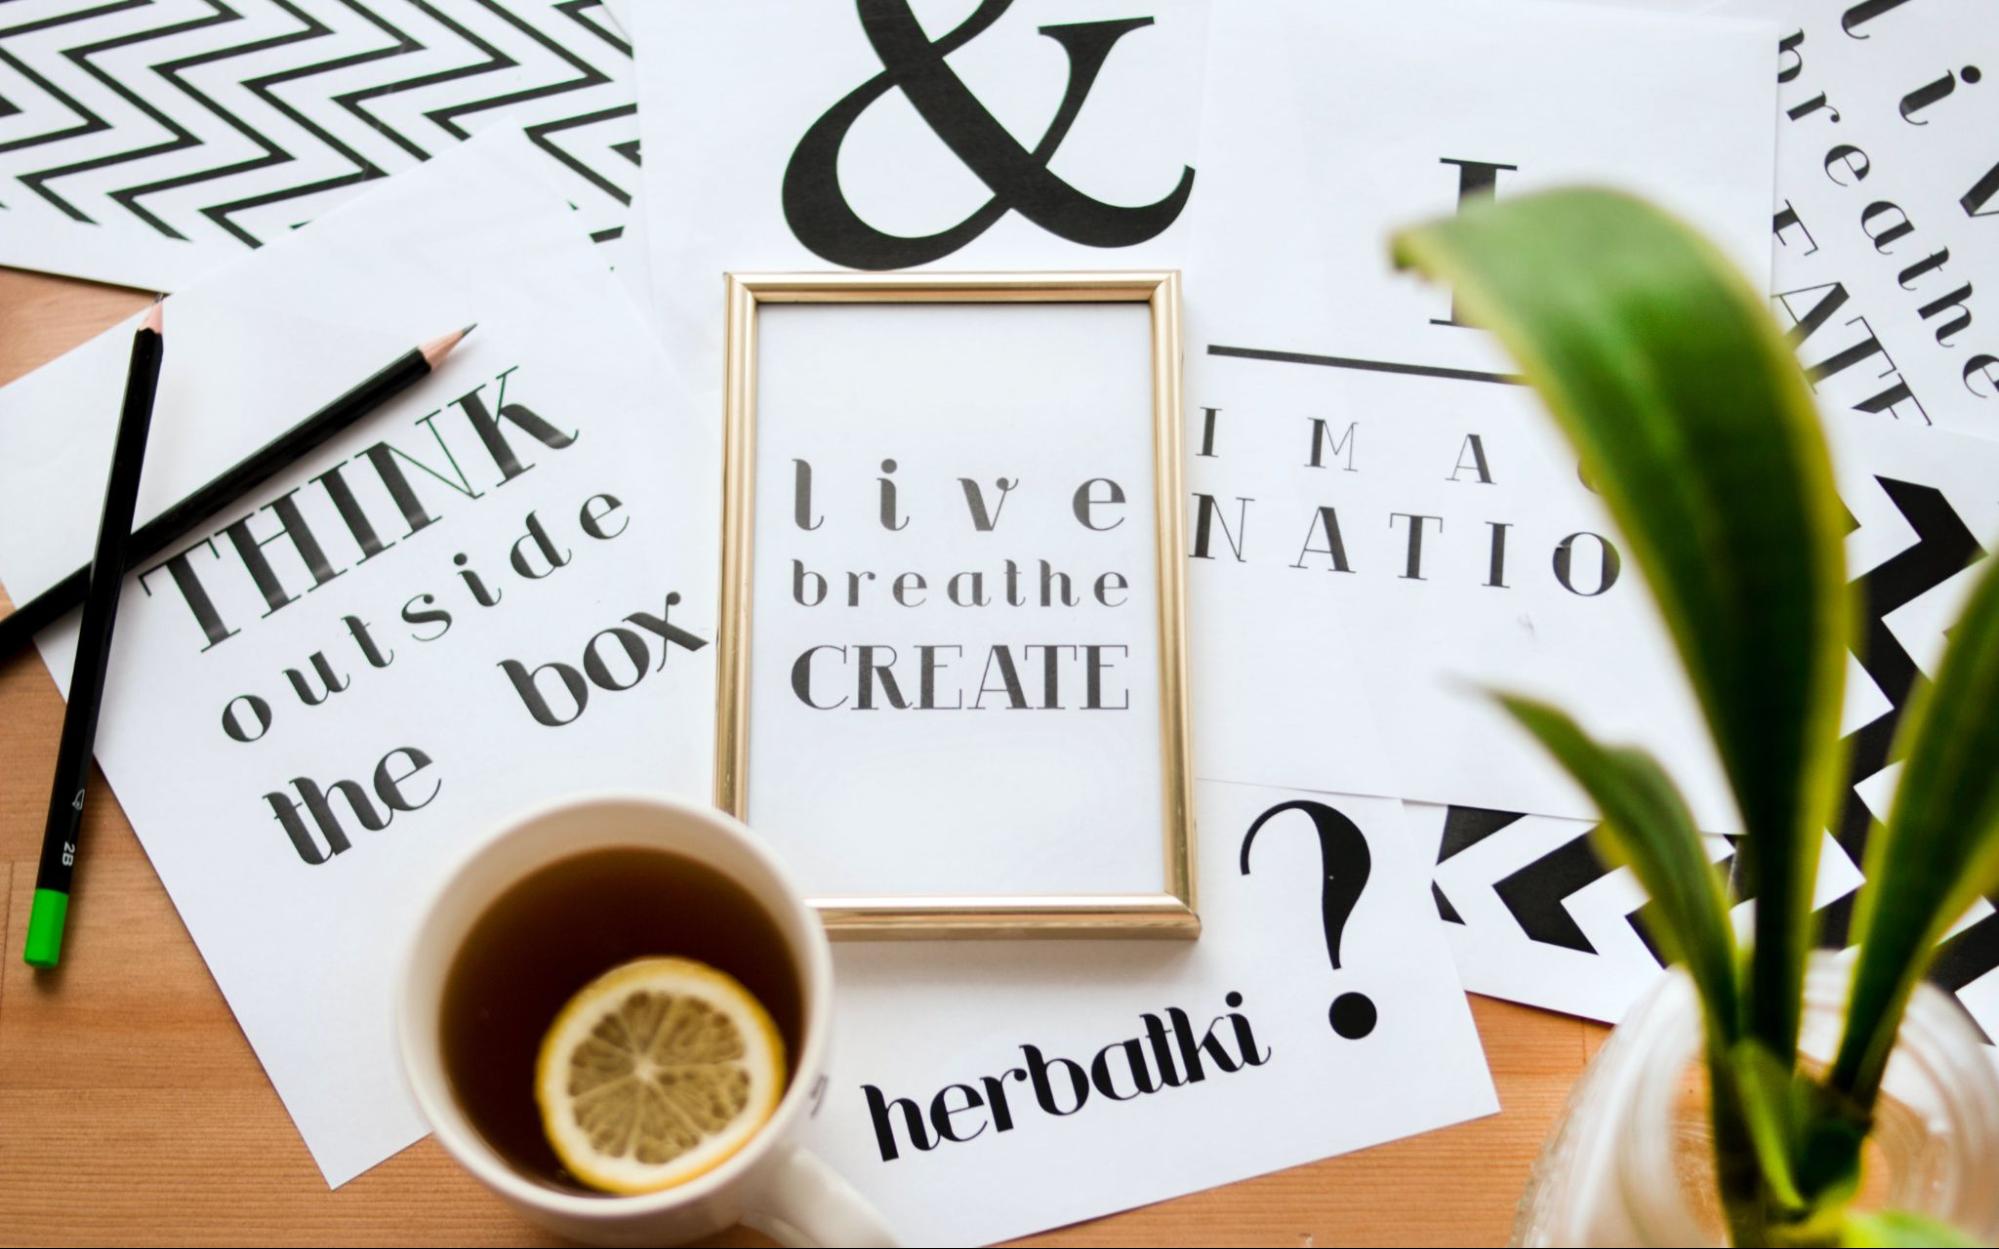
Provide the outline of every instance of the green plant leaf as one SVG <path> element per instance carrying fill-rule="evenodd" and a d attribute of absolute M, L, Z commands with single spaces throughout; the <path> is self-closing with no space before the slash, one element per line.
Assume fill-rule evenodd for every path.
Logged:
<path fill-rule="evenodd" d="M 1787 1147 L 1791 1137 L 1782 1083 L 1766 1079 L 1771 1066 L 1788 1071 L 1774 1056 L 1756 1063 L 1757 1044 L 1742 1037 L 1735 942 L 1721 885 L 1681 796 L 1655 760 L 1640 750 L 1601 746 L 1561 710 L 1528 697 L 1496 694 L 1503 707 L 1577 780 L 1604 817 L 1593 838 L 1608 859 L 1628 864 L 1654 902 L 1649 931 L 1668 959 L 1686 965 L 1701 1002 L 1714 1129 L 1715 1168 L 1733 1243 L 1761 1244 L 1768 1221 L 1768 1197 L 1794 1210 L 1796 1194 Z"/>
<path fill-rule="evenodd" d="M 1838 722 L 1851 619 L 1840 542 L 1844 516 L 1807 384 L 1761 298 L 1710 244 L 1671 216 L 1626 194 L 1583 188 L 1492 200 L 1394 238 L 1395 262 L 1451 284 L 1460 307 L 1509 349 L 1572 443 L 1645 574 L 1703 709 L 1747 834 L 1738 849 L 1745 886 L 1757 899 L 1757 934 L 1743 1000 L 1748 1029 L 1785 1062 L 1795 1054 L 1818 849 L 1841 783 Z"/>
<path fill-rule="evenodd" d="M 1519 695 L 1498 694 L 1499 703 L 1578 781 L 1603 816 L 1597 839 L 1612 859 L 1629 864 L 1657 909 L 1651 933 L 1671 960 L 1685 963 L 1696 986 L 1710 1032 L 1710 1047 L 1723 1055 L 1732 1051 L 1742 1034 L 1738 1003 L 1735 944 L 1719 879 L 1704 850 L 1685 803 L 1671 781 L 1651 756 L 1637 749 L 1600 746 L 1563 710 Z"/>
<path fill-rule="evenodd" d="M 1742 1123 L 1772 1197 L 1793 1218 L 1807 1205 L 1797 1185 L 1792 1161 L 1797 1150 L 1800 1118 L 1793 1089 L 1797 1075 L 1792 1067 L 1776 1058 L 1756 1040 L 1746 1039 L 1737 1043 L 1727 1054 Z"/>
<path fill-rule="evenodd" d="M 1868 1116 L 1854 1112 L 1851 1101 L 1819 1084 L 1809 1081 L 1800 1109 L 1801 1133 L 1794 1155 L 1797 1182 L 1821 1224 L 1829 1218 L 1836 1222 L 1862 1183 L 1862 1152 L 1871 1124 Z"/>
<path fill-rule="evenodd" d="M 1980 1243 L 1947 1224 L 1923 1215 L 1901 1211 L 1883 1211 L 1870 1213 L 1848 1212 L 1839 1230 L 1839 1245 L 1854 1247 L 1894 1247 L 1911 1246 L 1972 1247 Z"/>
<path fill-rule="evenodd" d="M 1904 764 L 1886 825 L 1870 838 L 1853 932 L 1861 946 L 1851 985 L 1845 1034 L 1826 1082 L 1864 1115 L 1871 1112 L 1909 995 L 1929 964 L 1939 940 L 1979 895 L 1999 890 L 1999 559 L 1989 559 L 1947 644 L 1933 685 L 1915 692 L 1903 726 Z"/>

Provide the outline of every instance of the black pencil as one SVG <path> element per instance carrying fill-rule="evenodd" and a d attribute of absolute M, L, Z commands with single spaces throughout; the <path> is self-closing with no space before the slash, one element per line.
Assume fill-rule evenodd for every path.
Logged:
<path fill-rule="evenodd" d="M 131 528 L 163 352 L 162 305 L 156 302 L 135 334 L 122 411 L 116 435 L 94 556 L 88 570 L 88 586 L 62 730 L 24 952 L 28 965 L 53 968 L 59 959 L 84 801 Z"/>
<path fill-rule="evenodd" d="M 363 417 L 430 373 L 473 327 L 469 325 L 409 351 L 133 532 L 126 550 L 123 572 L 158 556 L 192 528 Z M 87 564 L 15 609 L 0 624 L 0 659 L 14 652 L 40 631 L 85 601 L 92 568 Z"/>

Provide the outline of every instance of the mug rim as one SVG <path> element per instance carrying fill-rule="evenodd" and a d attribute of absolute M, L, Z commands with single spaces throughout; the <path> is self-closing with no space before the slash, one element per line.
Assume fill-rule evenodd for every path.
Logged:
<path fill-rule="evenodd" d="M 404 1079 L 430 1132 L 456 1161 L 484 1184 L 517 1203 L 558 1214 L 585 1219 L 615 1219 L 656 1214 L 708 1199 L 737 1183 L 786 1137 L 822 1072 L 830 1029 L 832 974 L 830 947 L 820 919 L 772 849 L 741 821 L 715 807 L 662 792 L 610 789 L 585 791 L 541 802 L 507 819 L 472 846 L 449 869 L 424 905 L 401 964 L 396 999 L 396 1031 Z M 796 951 L 806 1001 L 803 1039 L 793 1077 L 770 1118 L 741 1148 L 714 1168 L 683 1183 L 641 1195 L 566 1191 L 531 1179 L 509 1164 L 478 1132 L 458 1107 L 439 1104 L 454 1097 L 440 1056 L 436 1061 L 437 1081 L 414 1079 L 418 1046 L 436 1046 L 437 1009 L 427 1037 L 417 1036 L 412 999 L 417 963 L 424 957 L 425 937 L 451 893 L 485 853 L 532 824 L 599 806 L 636 806 L 697 820 L 741 846 L 770 873 L 802 925 L 806 948 Z M 498 893 L 561 856 L 555 856 L 511 879 L 478 909 L 482 916 Z M 758 890 L 759 905 L 769 905 Z"/>

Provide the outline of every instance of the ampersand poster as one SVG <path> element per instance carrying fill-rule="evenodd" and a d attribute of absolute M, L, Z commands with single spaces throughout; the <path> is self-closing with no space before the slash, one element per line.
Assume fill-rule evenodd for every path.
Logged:
<path fill-rule="evenodd" d="M 665 340 L 701 399 L 720 411 L 723 271 L 932 268 L 957 270 L 1177 268 L 1186 259 L 1204 185 L 1196 159 L 1210 9 L 1208 1 L 990 0 L 948 5 L 902 0 L 743 0 L 726 4 L 632 4 L 631 33 L 643 55 L 640 78 L 646 221 L 655 309 Z"/>

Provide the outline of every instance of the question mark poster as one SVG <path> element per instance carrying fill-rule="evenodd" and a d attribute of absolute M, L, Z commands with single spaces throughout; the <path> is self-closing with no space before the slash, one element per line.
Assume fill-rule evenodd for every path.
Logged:
<path fill-rule="evenodd" d="M 868 943 L 837 945 L 836 1062 L 813 1127 L 813 1146 L 883 1210 L 908 1243 L 987 1243 L 1184 1194 L 1468 1120 L 1499 1109 L 1472 1019 L 1429 895 L 1430 853 L 1395 801 L 1204 781 L 1195 792 L 1201 849 L 1197 885 L 1204 930 L 1198 942 Z"/>

